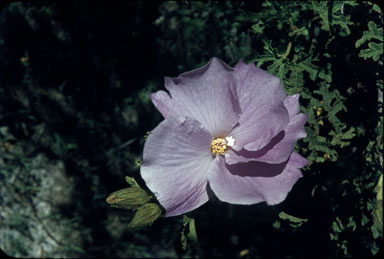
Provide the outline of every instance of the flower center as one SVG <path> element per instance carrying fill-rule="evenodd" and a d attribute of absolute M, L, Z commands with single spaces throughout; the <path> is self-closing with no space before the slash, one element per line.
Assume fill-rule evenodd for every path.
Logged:
<path fill-rule="evenodd" d="M 229 147 L 233 147 L 235 142 L 235 139 L 231 136 L 224 138 L 218 137 L 214 138 L 211 143 L 211 151 L 212 155 L 223 155 L 227 149 Z"/>

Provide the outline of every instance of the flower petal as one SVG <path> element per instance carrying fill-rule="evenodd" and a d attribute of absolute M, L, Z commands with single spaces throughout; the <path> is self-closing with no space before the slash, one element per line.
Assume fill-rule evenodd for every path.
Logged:
<path fill-rule="evenodd" d="M 296 141 L 302 138 L 306 137 L 306 133 L 303 127 L 307 119 L 307 115 L 303 114 L 297 114 L 290 122 L 284 131 L 285 134 L 282 140 L 275 145 L 270 149 L 266 151 L 266 153 L 258 158 L 257 161 L 262 161 L 270 163 L 279 163 L 286 160 L 290 155 L 293 150 Z"/>
<path fill-rule="evenodd" d="M 264 147 L 280 132 L 281 132 L 288 123 L 289 122 L 288 113 L 286 109 L 283 105 L 283 103 L 276 105 L 275 110 L 269 110 L 269 107 L 265 107 L 261 110 L 257 111 L 252 115 L 247 115 L 243 114 L 240 118 L 238 126 L 234 127 L 229 134 L 235 138 L 236 142 L 235 146 L 233 148 L 238 151 L 244 148 L 251 151 L 255 151 L 259 150 Z"/>
<path fill-rule="evenodd" d="M 283 101 L 288 111 L 290 119 L 289 124 L 277 135 L 264 147 L 257 151 L 249 151 L 245 149 L 238 151 L 232 150 L 225 155 L 226 163 L 229 164 L 242 163 L 250 161 L 258 161 L 270 163 L 281 163 L 287 160 L 291 153 L 297 140 L 306 137 L 306 133 L 303 127 L 307 119 L 307 115 L 301 113 L 297 114 L 299 111 L 299 104 L 298 99 L 300 95 L 295 95 L 289 96 Z"/>
<path fill-rule="evenodd" d="M 283 103 L 286 95 L 282 86 L 280 79 L 257 67 L 253 64 L 247 65 L 240 60 L 234 68 L 240 108 L 242 112 L 238 126 L 233 129 L 229 134 L 233 136 L 236 140 L 235 150 L 239 151 L 246 146 L 246 150 L 256 151 L 262 148 L 270 142 L 272 138 L 282 131 L 289 121 L 289 116 L 286 108 Z"/>
<path fill-rule="evenodd" d="M 165 91 L 158 91 L 158 92 L 150 94 L 150 97 L 152 101 L 155 106 L 163 116 L 165 118 L 169 117 L 170 116 L 175 115 L 179 113 L 179 107 L 176 106 L 173 101 Z"/>
<path fill-rule="evenodd" d="M 233 73 L 233 69 L 217 58 L 212 58 L 209 63 L 202 67 L 182 74 L 176 78 L 165 78 L 165 83 L 166 87 L 170 93 L 172 102 L 168 100 L 162 103 L 168 107 L 158 109 L 166 115 L 170 115 L 167 111 L 174 111 L 173 114 L 192 117 L 197 120 L 214 136 L 225 136 L 232 127 L 238 122 L 240 109 L 235 93 L 235 89 Z M 157 107 L 162 106 L 155 103 Z"/>
<path fill-rule="evenodd" d="M 187 117 L 175 116 L 171 116 L 162 121 L 150 134 L 145 144 L 143 154 L 143 162 L 141 166 L 141 175 L 149 189 L 153 192 L 160 203 L 166 210 L 166 216 L 173 216 L 183 214 L 196 208 L 208 201 L 209 197 L 207 190 L 207 175 L 209 167 L 212 161 L 212 157 L 210 151 L 210 145 L 212 137 L 206 129 L 197 121 Z"/>
<path fill-rule="evenodd" d="M 270 164 L 254 161 L 247 163 L 243 163 L 232 165 L 226 165 L 222 157 L 216 157 L 214 161 L 214 168 L 211 167 L 208 179 L 209 185 L 217 197 L 222 201 L 235 204 L 243 204 L 248 205 L 265 201 L 270 205 L 278 204 L 284 200 L 287 196 L 292 187 L 302 175 L 299 168 L 303 167 L 308 161 L 293 151 L 288 161 L 278 164 Z"/>
<path fill-rule="evenodd" d="M 287 109 L 289 114 L 289 118 L 291 119 L 297 114 L 300 112 L 300 108 L 299 103 L 300 94 L 295 94 L 293 95 L 287 96 L 284 101 L 284 105 Z"/>

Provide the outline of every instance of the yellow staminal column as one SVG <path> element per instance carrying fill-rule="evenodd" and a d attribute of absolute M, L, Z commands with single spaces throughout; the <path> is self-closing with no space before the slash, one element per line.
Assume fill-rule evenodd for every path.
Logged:
<path fill-rule="evenodd" d="M 227 143 L 225 139 L 223 138 L 215 138 L 212 140 L 211 147 L 211 151 L 212 155 L 223 155 L 227 147 Z"/>
<path fill-rule="evenodd" d="M 213 156 L 218 155 L 223 155 L 227 149 L 229 147 L 233 147 L 235 140 L 230 136 L 225 138 L 218 137 L 214 138 L 211 143 L 211 152 Z"/>

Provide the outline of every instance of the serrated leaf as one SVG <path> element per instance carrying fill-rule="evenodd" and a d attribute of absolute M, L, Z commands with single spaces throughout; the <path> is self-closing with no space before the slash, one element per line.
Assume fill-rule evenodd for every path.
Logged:
<path fill-rule="evenodd" d="M 328 31 L 330 31 L 329 17 L 328 12 L 328 8 L 327 6 L 328 2 L 324 1 L 317 2 L 313 1 L 312 3 L 312 7 L 314 11 L 316 11 L 319 15 L 321 19 L 321 29 Z"/>
<path fill-rule="evenodd" d="M 312 81 L 315 81 L 317 76 L 318 70 L 318 66 L 314 65 L 309 58 L 299 63 L 298 62 L 298 66 L 304 70 L 304 71 L 308 72 L 309 76 Z"/>
<path fill-rule="evenodd" d="M 263 33 L 263 31 L 265 27 L 264 23 L 261 21 L 260 21 L 256 24 L 252 25 L 252 27 L 251 27 L 253 32 L 255 33 L 259 33 L 259 34 Z"/>
<path fill-rule="evenodd" d="M 313 0 L 312 5 L 313 10 L 319 14 L 320 19 L 321 29 L 327 31 L 331 32 L 333 26 L 340 26 L 344 30 L 346 34 L 350 34 L 350 30 L 348 25 L 353 25 L 353 23 L 350 19 L 350 15 L 345 15 L 342 11 L 344 4 L 348 4 L 354 6 L 355 3 L 351 1 L 322 1 L 318 2 Z"/>
<path fill-rule="evenodd" d="M 359 56 L 365 59 L 371 58 L 375 61 L 378 61 L 381 55 L 383 55 L 383 43 L 381 43 L 369 42 L 368 45 L 369 48 L 368 49 L 364 49 L 360 51 Z"/>
<path fill-rule="evenodd" d="M 290 76 L 288 82 L 289 80 L 289 85 L 291 85 L 293 87 L 300 87 L 304 85 L 304 82 L 302 70 L 296 69 L 291 71 Z"/>
<path fill-rule="evenodd" d="M 332 11 L 332 26 L 336 26 L 337 25 L 341 27 L 345 32 L 348 36 L 350 34 L 350 30 L 348 25 L 353 25 L 354 23 L 350 20 L 350 16 L 345 14 L 342 10 L 343 10 L 345 4 L 348 4 L 353 6 L 357 5 L 357 3 L 353 3 L 353 1 L 332 1 L 332 6 L 333 4 Z"/>
<path fill-rule="evenodd" d="M 257 63 L 255 64 L 259 67 L 261 66 L 266 62 L 273 61 L 277 59 L 274 56 L 270 55 L 262 55 L 260 56 L 259 56 L 255 58 L 250 60 L 248 63 Z"/>
<path fill-rule="evenodd" d="M 377 28 L 377 26 L 373 21 L 369 21 L 368 24 L 368 31 L 364 31 L 363 34 L 362 38 L 356 41 L 355 46 L 357 48 L 359 47 L 367 41 L 371 40 L 372 39 L 376 39 L 382 42 L 383 42 L 383 28 Z"/>
<path fill-rule="evenodd" d="M 355 135 L 355 130 L 352 126 L 350 129 L 345 132 L 342 136 L 342 139 L 352 139 Z"/>
<path fill-rule="evenodd" d="M 284 65 L 282 64 L 281 60 L 275 60 L 269 67 L 268 65 L 267 71 L 272 74 L 280 78 L 282 78 L 280 74 L 280 67 Z"/>

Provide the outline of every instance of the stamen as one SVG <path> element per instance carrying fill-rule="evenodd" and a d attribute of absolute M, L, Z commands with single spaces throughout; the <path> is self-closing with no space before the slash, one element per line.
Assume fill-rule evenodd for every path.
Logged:
<path fill-rule="evenodd" d="M 224 154 L 226 147 L 227 149 L 227 144 L 225 139 L 221 138 L 216 138 L 212 140 L 211 147 L 211 152 L 212 154 L 216 154 L 220 155 Z"/>
<path fill-rule="evenodd" d="M 231 136 L 224 138 L 218 137 L 213 139 L 211 143 L 211 151 L 212 155 L 223 155 L 227 149 L 229 147 L 233 147 L 235 142 L 235 139 Z"/>

